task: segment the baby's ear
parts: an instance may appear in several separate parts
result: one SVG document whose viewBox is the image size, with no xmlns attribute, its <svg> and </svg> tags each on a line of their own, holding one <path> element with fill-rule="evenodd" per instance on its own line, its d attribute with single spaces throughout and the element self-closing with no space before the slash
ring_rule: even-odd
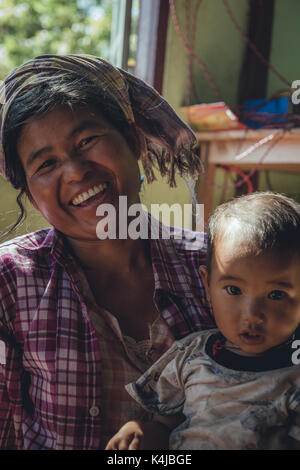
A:
<svg viewBox="0 0 300 470">
<path fill-rule="evenodd" d="M 208 274 L 207 269 L 205 265 L 201 265 L 199 268 L 199 272 L 203 281 L 208 299 L 209 299 L 209 295 L 208 278 Z"/>
<path fill-rule="evenodd" d="M 199 270 L 199 272 L 204 282 L 205 279 L 206 281 L 207 279 L 207 269 L 205 265 L 200 265 Z"/>
</svg>

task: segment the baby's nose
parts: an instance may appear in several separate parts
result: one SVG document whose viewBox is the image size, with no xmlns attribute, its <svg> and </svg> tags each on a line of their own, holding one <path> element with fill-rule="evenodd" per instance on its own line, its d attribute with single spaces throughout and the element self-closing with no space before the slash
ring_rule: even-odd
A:
<svg viewBox="0 0 300 470">
<path fill-rule="evenodd" d="M 255 299 L 251 299 L 244 303 L 243 307 L 242 318 L 243 323 L 248 325 L 249 326 L 258 326 L 264 323 L 265 318 L 263 304 L 261 301 Z"/>
</svg>

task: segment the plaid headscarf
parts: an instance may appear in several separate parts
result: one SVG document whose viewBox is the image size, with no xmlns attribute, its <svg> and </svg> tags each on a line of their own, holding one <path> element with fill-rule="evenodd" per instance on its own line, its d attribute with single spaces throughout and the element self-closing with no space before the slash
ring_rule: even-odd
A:
<svg viewBox="0 0 300 470">
<path fill-rule="evenodd" d="M 141 158 L 148 183 L 155 179 L 153 168 L 157 166 L 162 176 L 167 175 L 170 186 L 175 186 L 175 173 L 183 174 L 196 178 L 202 170 L 199 154 L 199 150 L 196 145 L 196 137 L 192 131 L 177 115 L 168 103 L 151 87 L 141 80 L 130 74 L 113 66 L 106 61 L 98 57 L 80 54 L 81 55 L 43 55 L 30 60 L 18 67 L 9 74 L 4 82 L 0 107 L 1 128 L 0 137 L 0 160 L 2 168 L 1 174 L 8 179 L 5 170 L 5 158 L 3 145 L 5 122 L 9 109 L 15 98 L 27 90 L 53 78 L 58 78 L 60 74 L 64 75 L 69 72 L 80 77 L 86 77 L 114 99 L 118 104 L 130 126 L 134 128 L 140 138 L 141 150 Z"/>
</svg>

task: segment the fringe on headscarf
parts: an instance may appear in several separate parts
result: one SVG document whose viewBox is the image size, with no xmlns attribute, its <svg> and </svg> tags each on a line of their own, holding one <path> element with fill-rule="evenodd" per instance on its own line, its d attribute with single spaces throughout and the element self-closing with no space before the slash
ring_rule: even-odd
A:
<svg viewBox="0 0 300 470">
<path fill-rule="evenodd" d="M 157 179 L 155 175 L 154 169 L 158 170 L 162 177 L 166 177 L 170 187 L 176 187 L 176 175 L 183 176 L 188 176 L 195 180 L 199 178 L 199 174 L 203 172 L 203 165 L 200 158 L 201 149 L 197 146 L 192 150 L 181 149 L 177 154 L 161 148 L 148 142 L 147 146 L 148 152 L 146 158 L 142 159 L 143 166 L 148 183 L 151 183 Z"/>
</svg>

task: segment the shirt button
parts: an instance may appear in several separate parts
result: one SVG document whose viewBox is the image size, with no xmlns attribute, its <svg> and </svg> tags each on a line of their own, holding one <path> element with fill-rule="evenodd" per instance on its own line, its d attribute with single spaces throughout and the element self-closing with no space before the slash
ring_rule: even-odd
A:
<svg viewBox="0 0 300 470">
<path fill-rule="evenodd" d="M 99 409 L 97 406 L 92 406 L 89 411 L 90 416 L 94 417 L 98 416 L 100 410 Z"/>
</svg>

